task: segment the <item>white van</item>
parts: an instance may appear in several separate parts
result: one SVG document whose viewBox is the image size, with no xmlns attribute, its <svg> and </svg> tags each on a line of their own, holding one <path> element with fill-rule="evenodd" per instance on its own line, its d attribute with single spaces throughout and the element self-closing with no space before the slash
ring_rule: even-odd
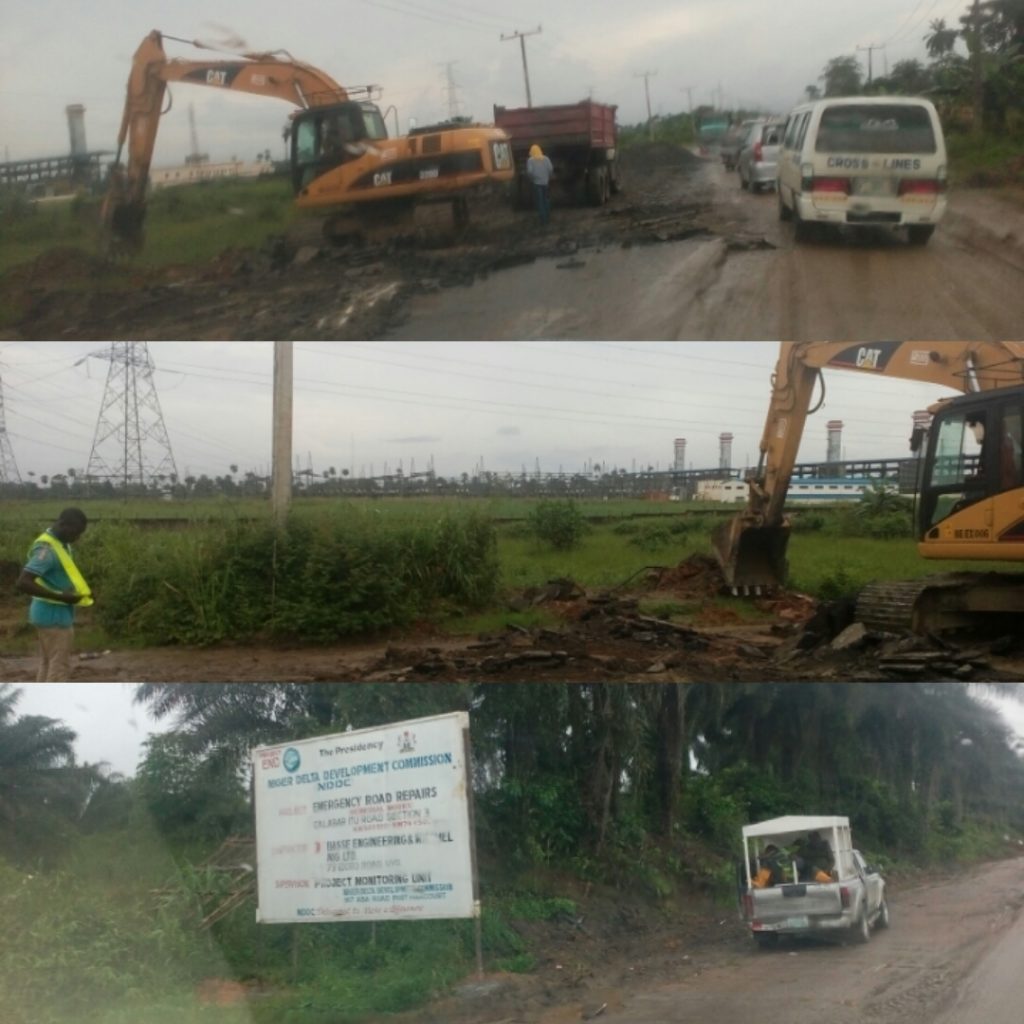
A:
<svg viewBox="0 0 1024 1024">
<path fill-rule="evenodd" d="M 809 224 L 906 227 L 911 244 L 925 245 L 946 210 L 947 158 L 941 125 L 933 103 L 919 97 L 835 97 L 797 106 L 788 116 L 778 160 L 777 188 L 780 220 L 795 220 L 797 239 L 806 237 Z"/>
</svg>

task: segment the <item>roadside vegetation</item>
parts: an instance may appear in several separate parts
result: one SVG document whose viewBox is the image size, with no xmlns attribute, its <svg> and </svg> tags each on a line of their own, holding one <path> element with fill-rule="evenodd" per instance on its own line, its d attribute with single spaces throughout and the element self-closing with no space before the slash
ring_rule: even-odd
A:
<svg viewBox="0 0 1024 1024">
<path fill-rule="evenodd" d="M 148 204 L 146 220 L 146 246 L 131 264 L 140 267 L 207 264 L 227 249 L 250 249 L 263 245 L 269 236 L 283 234 L 295 215 L 290 184 L 284 175 L 246 181 L 210 181 L 195 185 L 161 189 L 153 192 Z M 0 193 L 0 221 L 5 241 L 0 253 L 0 274 L 16 265 L 28 263 L 51 250 L 72 247 L 98 258 L 102 254 L 99 227 L 99 198 L 82 195 L 73 198 L 36 203 L 14 193 Z"/>
<path fill-rule="evenodd" d="M 642 598 L 646 569 L 673 567 L 693 556 L 711 556 L 713 531 L 733 513 L 731 507 L 707 508 L 685 503 L 556 499 L 466 499 L 298 500 L 286 532 L 274 531 L 265 500 L 224 498 L 190 502 L 80 500 L 92 524 L 77 548 L 77 557 L 98 598 L 94 608 L 80 612 L 81 643 L 90 648 L 256 641 L 324 644 L 351 638 L 373 638 L 424 625 L 461 635 L 507 625 L 558 625 L 548 612 L 511 610 L 515 596 L 556 579 L 570 579 L 585 589 L 632 588 Z M 827 601 L 854 592 L 872 580 L 914 578 L 938 571 L 1007 568 L 1000 563 L 934 563 L 920 558 L 911 534 L 910 502 L 879 488 L 858 502 L 838 507 L 796 509 L 789 550 L 790 588 Z M 0 530 L 0 563 L 11 585 L 33 537 L 55 518 L 63 502 L 7 502 Z M 24 614 L 24 600 L 9 590 L 0 605 L 0 653 L 28 650 L 33 639 Z M 694 609 L 669 603 L 660 610 L 682 622 Z M 722 596 L 719 606 L 741 612 L 744 602 Z"/>
<path fill-rule="evenodd" d="M 252 888 L 247 751 L 256 746 L 455 710 L 470 711 L 486 971 L 530 973 L 577 918 L 585 918 L 591 935 L 618 933 L 624 908 L 633 908 L 652 936 L 676 935 L 686 914 L 715 924 L 732 917 L 739 829 L 746 822 L 789 813 L 849 814 L 860 848 L 895 880 L 1011 853 L 1024 833 L 1024 763 L 1011 751 L 1000 718 L 965 685 L 682 684 L 678 685 L 231 685 L 147 684 L 135 696 L 172 728 L 150 739 L 133 778 L 74 762 L 71 731 L 58 720 L 18 715 L 19 689 L 0 685 L 0 1003 L 9 1024 L 120 1024 L 124 1022 L 343 1022 L 420 1007 L 474 972 L 473 926 L 467 921 L 287 926 L 256 924 Z"/>
</svg>

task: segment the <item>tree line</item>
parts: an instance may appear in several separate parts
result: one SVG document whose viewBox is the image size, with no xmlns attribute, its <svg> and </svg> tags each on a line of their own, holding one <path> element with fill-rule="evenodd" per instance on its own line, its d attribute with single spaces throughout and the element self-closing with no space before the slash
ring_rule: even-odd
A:
<svg viewBox="0 0 1024 1024">
<path fill-rule="evenodd" d="M 16 862 L 46 859 L 71 846 L 78 832 L 126 827 L 137 813 L 146 813 L 170 842 L 209 843 L 252 831 L 247 754 L 254 747 L 457 710 L 470 711 L 479 840 L 482 853 L 507 865 L 549 864 L 567 867 L 584 862 L 612 872 L 632 863 L 639 849 L 697 842 L 726 860 L 734 854 L 740 824 L 787 813 L 846 813 L 866 848 L 924 860 L 947 856 L 971 830 L 1024 830 L 1024 750 L 986 698 L 991 688 L 951 684 L 479 684 L 475 685 L 213 684 L 140 683 L 135 700 L 173 728 L 148 740 L 134 779 L 74 762 L 72 731 L 55 719 L 15 715 L 20 690 L 0 686 L 0 853 Z"/>
<path fill-rule="evenodd" d="M 806 86 L 806 97 L 902 94 L 933 94 L 945 107 L 954 124 L 963 127 L 961 111 L 970 111 L 970 125 L 974 130 L 1005 131 L 1011 116 L 1024 110 L 1024 0 L 987 0 L 973 3 L 954 24 L 947 24 L 945 18 L 932 19 L 924 39 L 928 60 L 901 59 L 881 75 L 875 75 L 870 53 L 867 73 L 856 55 L 838 56 L 828 61 L 817 83 Z"/>
</svg>

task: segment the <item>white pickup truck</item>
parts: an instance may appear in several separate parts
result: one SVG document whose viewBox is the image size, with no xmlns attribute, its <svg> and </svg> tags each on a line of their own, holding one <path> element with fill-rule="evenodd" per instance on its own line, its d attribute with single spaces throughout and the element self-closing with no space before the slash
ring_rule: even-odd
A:
<svg viewBox="0 0 1024 1024">
<path fill-rule="evenodd" d="M 811 816 L 785 816 L 742 828 L 744 856 L 738 877 L 742 915 L 756 941 L 762 948 L 776 944 L 780 935 L 803 935 L 827 932 L 847 934 L 859 942 L 868 942 L 873 927 L 888 928 L 889 917 L 884 878 L 853 848 L 849 822 L 846 817 Z"/>
</svg>

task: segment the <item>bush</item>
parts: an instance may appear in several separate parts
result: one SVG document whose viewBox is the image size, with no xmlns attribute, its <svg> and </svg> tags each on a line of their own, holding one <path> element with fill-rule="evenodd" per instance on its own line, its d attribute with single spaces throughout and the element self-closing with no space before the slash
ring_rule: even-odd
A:
<svg viewBox="0 0 1024 1024">
<path fill-rule="evenodd" d="M 845 565 L 840 564 L 835 570 L 823 576 L 817 588 L 817 595 L 821 600 L 830 601 L 849 596 L 857 592 L 862 587 L 862 582 L 849 572 Z"/>
<path fill-rule="evenodd" d="M 558 550 L 570 550 L 579 546 L 588 529 L 586 520 L 573 499 L 539 501 L 529 514 L 527 522 L 534 537 Z"/>
<path fill-rule="evenodd" d="M 497 590 L 499 572 L 494 524 L 480 515 L 444 516 L 436 520 L 384 524 L 372 516 L 346 511 L 346 515 L 309 522 L 292 520 L 281 536 L 271 526 L 250 524 L 195 526 L 185 532 L 159 537 L 126 527 L 107 533 L 97 530 L 89 559 L 97 568 L 89 575 L 98 594 L 97 614 L 105 630 L 149 643 L 207 643 L 265 635 L 309 641 L 326 641 L 406 625 L 421 616 L 444 612 L 448 607 L 473 608 L 483 605 Z"/>
</svg>

